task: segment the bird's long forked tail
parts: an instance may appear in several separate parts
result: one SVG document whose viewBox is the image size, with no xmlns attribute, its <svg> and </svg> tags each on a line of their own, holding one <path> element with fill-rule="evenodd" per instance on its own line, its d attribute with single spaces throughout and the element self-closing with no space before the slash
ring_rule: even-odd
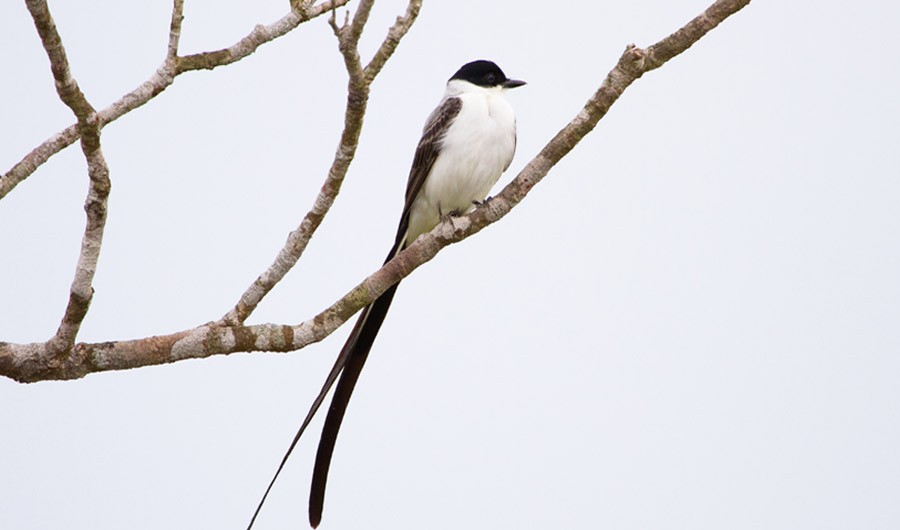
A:
<svg viewBox="0 0 900 530">
<path fill-rule="evenodd" d="M 309 523 L 315 529 L 321 521 L 328 473 L 338 433 L 349 401 L 376 336 L 385 318 L 398 285 L 394 285 L 365 310 L 358 321 L 353 333 L 345 346 L 348 350 L 346 362 L 337 386 L 325 420 L 316 455 L 309 500 Z"/>
<path fill-rule="evenodd" d="M 311 488 L 309 506 L 309 519 L 312 527 L 316 528 L 321 520 L 327 475 L 337 436 L 349 400 L 372 345 L 390 306 L 399 283 L 389 288 L 371 304 L 364 308 L 306 416 L 294 437 L 259 503 L 246 529 L 251 530 L 273 486 L 297 444 L 339 376 L 340 380 L 328 411 L 317 451 Z M 386 264 L 401 249 L 402 241 L 399 235 L 395 244 L 384 263 Z"/>
</svg>

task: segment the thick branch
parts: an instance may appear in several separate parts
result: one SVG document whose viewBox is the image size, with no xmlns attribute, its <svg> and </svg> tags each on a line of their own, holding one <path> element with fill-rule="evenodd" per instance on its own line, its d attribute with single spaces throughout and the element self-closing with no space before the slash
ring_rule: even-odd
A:
<svg viewBox="0 0 900 530">
<path fill-rule="evenodd" d="M 434 257 L 439 250 L 451 242 L 446 235 L 441 235 L 443 224 L 429 236 L 421 238 L 393 260 L 364 280 L 339 300 L 309 320 L 297 325 L 264 324 L 248 326 L 211 323 L 167 335 L 131 340 L 97 343 L 80 343 L 74 346 L 70 355 L 64 358 L 54 355 L 46 343 L 18 344 L 0 343 L 0 374 L 21 382 L 80 378 L 89 373 L 113 370 L 121 370 L 168 363 L 191 358 L 251 351 L 284 352 L 295 351 L 327 337 L 361 308 L 370 304 L 391 286 L 407 276 L 420 265 Z"/>
<path fill-rule="evenodd" d="M 644 74 L 683 52 L 729 16 L 749 4 L 750 0 L 719 0 L 680 30 L 647 49 L 629 46 L 597 91 L 573 120 L 562 129 L 498 196 L 471 213 L 441 224 L 429 233 L 423 236 L 339 300 L 312 319 L 296 326 L 265 325 L 253 326 L 227 326 L 211 324 L 166 336 L 129 341 L 76 345 L 70 357 L 62 360 L 47 356 L 46 344 L 0 344 L 0 373 L 19 381 L 77 378 L 94 371 L 130 368 L 242 351 L 292 351 L 324 338 L 361 308 L 371 303 L 391 286 L 434 257 L 443 247 L 462 240 L 503 217 L 594 127 L 628 86 Z"/>
<path fill-rule="evenodd" d="M 202 53 L 180 58 L 168 55 L 174 40 L 171 24 L 169 44 L 167 48 L 167 59 L 147 81 L 98 113 L 98 124 L 100 128 L 148 102 L 169 87 L 180 73 L 197 69 L 210 69 L 234 62 L 253 53 L 258 47 L 294 29 L 300 24 L 346 4 L 350 0 L 328 0 L 320 4 L 298 11 L 293 11 L 270 25 L 257 27 L 247 36 L 231 47 L 214 52 Z M 79 139 L 80 135 L 77 125 L 72 125 L 50 137 L 34 149 L 0 178 L 0 200 L 51 157 Z"/>
</svg>

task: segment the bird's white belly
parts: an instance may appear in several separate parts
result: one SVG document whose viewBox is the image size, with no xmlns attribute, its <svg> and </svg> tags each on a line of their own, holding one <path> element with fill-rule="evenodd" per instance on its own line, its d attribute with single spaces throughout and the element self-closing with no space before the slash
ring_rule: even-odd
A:
<svg viewBox="0 0 900 530">
<path fill-rule="evenodd" d="M 475 201 L 483 201 L 512 159 L 516 147 L 515 120 L 511 106 L 500 95 L 485 97 L 479 94 L 474 97 L 463 96 L 463 108 L 443 139 L 439 155 L 410 211 L 409 229 L 406 241 L 410 243 L 421 234 L 429 231 L 440 222 L 440 216 L 453 212 L 464 213 L 472 209 Z"/>
</svg>

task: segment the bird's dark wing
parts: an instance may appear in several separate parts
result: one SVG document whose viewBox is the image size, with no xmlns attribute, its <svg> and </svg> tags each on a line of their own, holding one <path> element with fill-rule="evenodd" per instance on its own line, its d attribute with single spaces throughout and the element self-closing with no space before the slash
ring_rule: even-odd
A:
<svg viewBox="0 0 900 530">
<path fill-rule="evenodd" d="M 404 207 L 395 239 L 395 248 L 399 251 L 407 231 L 411 206 L 418 195 L 440 152 L 442 140 L 448 129 L 451 122 L 459 113 L 463 104 L 459 98 L 451 97 L 444 100 L 431 114 L 426 122 L 423 133 L 416 150 L 407 183 Z M 412 242 L 407 240 L 406 244 Z M 389 255 L 388 260 L 393 257 Z"/>
</svg>

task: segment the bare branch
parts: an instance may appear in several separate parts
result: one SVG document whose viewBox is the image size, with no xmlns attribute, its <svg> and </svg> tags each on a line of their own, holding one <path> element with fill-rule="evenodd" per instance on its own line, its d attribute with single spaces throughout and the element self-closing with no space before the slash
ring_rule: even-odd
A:
<svg viewBox="0 0 900 530">
<path fill-rule="evenodd" d="M 371 10 L 374 5 L 374 0 L 361 0 L 354 14 L 353 20 L 349 27 L 349 34 L 347 38 L 355 45 L 358 43 L 369 17 Z"/>
<path fill-rule="evenodd" d="M 422 0 L 410 0 L 404 15 L 397 18 L 381 45 L 364 69 L 365 77 L 370 84 L 380 72 L 387 61 L 393 54 L 401 40 L 411 28 L 418 15 L 422 5 Z"/>
<path fill-rule="evenodd" d="M 174 0 L 172 15 L 171 19 L 169 36 L 166 59 L 167 62 L 175 60 L 179 44 L 183 19 L 184 0 Z"/>
<path fill-rule="evenodd" d="M 749 4 L 751 0 L 717 0 L 710 7 L 679 30 L 644 50 L 630 44 L 594 95 L 588 101 L 576 117 L 560 131 L 499 195 L 489 202 L 489 208 L 478 209 L 471 216 L 475 231 L 501 218 L 525 196 L 548 172 L 560 159 L 570 152 L 581 139 L 589 133 L 628 87 L 645 73 L 655 69 L 686 50 L 725 19 Z"/>
<path fill-rule="evenodd" d="M 168 58 L 147 81 L 98 113 L 98 125 L 101 129 L 111 122 L 148 102 L 170 86 L 176 76 L 186 71 L 198 69 L 210 69 L 237 61 L 251 54 L 260 46 L 285 34 L 305 22 L 346 4 L 351 0 L 328 0 L 304 10 L 294 11 L 268 26 L 258 26 L 246 37 L 231 47 L 215 52 L 202 53 L 180 58 L 173 56 Z M 0 200 L 51 157 L 78 140 L 80 132 L 76 125 L 72 125 L 49 138 L 30 152 L 7 172 L 0 177 Z M 172 39 L 170 27 L 170 47 Z"/>
<path fill-rule="evenodd" d="M 79 330 L 89 308 L 93 293 L 92 283 L 98 262 L 107 213 L 107 200 L 110 189 L 109 171 L 102 153 L 100 143 L 100 128 L 96 112 L 79 88 L 71 73 L 65 50 L 45 0 L 27 0 L 27 5 L 51 64 L 51 69 L 60 99 L 71 108 L 78 120 L 77 127 L 80 133 L 82 148 L 87 161 L 90 183 L 85 204 L 87 220 L 78 261 L 65 312 L 56 334 L 48 343 L 48 350 L 54 355 L 64 355 L 73 346 Z"/>
<path fill-rule="evenodd" d="M 60 98 L 73 112 L 81 123 L 86 122 L 89 116 L 95 113 L 95 111 L 83 94 L 71 74 L 70 68 L 62 42 L 45 0 L 27 0 L 26 5 L 33 18 L 35 25 L 51 64 L 51 70 L 55 81 L 57 92 Z"/>
<path fill-rule="evenodd" d="M 332 164 L 311 209 L 305 215 L 298 228 L 291 232 L 285 245 L 279 252 L 275 260 L 251 285 L 242 295 L 238 303 L 219 322 L 232 325 L 242 324 L 263 299 L 297 262 L 334 202 L 356 153 L 369 95 L 369 87 L 402 38 L 416 20 L 422 0 L 411 0 L 403 17 L 399 17 L 389 32 L 388 37 L 375 56 L 380 63 L 377 69 L 373 69 L 370 75 L 361 68 L 356 38 L 362 33 L 350 33 L 347 24 L 338 27 L 334 11 L 329 22 L 339 40 L 339 48 L 344 58 L 349 78 L 344 127 Z M 353 23 L 368 17 L 368 12 L 362 17 L 358 11 Z M 358 9 L 371 9 L 371 2 L 367 2 Z"/>
<path fill-rule="evenodd" d="M 93 295 L 92 285 L 99 258 L 107 215 L 107 202 L 111 187 L 108 168 L 102 153 L 100 145 L 99 130 L 95 127 L 93 131 L 82 133 L 82 148 L 87 160 L 90 183 L 84 207 L 87 219 L 78 260 L 65 313 L 55 336 L 49 343 L 51 351 L 64 355 L 71 349 L 86 315 Z"/>
<path fill-rule="evenodd" d="M 36 147 L 6 173 L 0 176 L 0 200 L 4 197 L 21 182 L 29 176 L 52 156 L 73 143 L 79 138 L 77 125 L 72 125 L 55 134 Z"/>
<path fill-rule="evenodd" d="M 52 356 L 47 344 L 22 344 L 0 343 L 0 374 L 21 382 L 78 378 L 92 372 L 125 369 L 172 362 L 183 359 L 250 351 L 282 352 L 293 351 L 325 338 L 356 312 L 376 299 L 391 286 L 434 257 L 443 247 L 462 240 L 503 217 L 597 124 L 628 86 L 643 75 L 683 52 L 729 16 L 749 4 L 751 0 L 717 0 L 713 5 L 678 31 L 646 49 L 628 46 L 600 87 L 574 119 L 561 130 L 500 194 L 471 213 L 441 224 L 428 234 L 424 235 L 336 302 L 310 320 L 295 326 L 268 324 L 253 326 L 210 324 L 165 336 L 135 340 L 76 345 L 67 357 Z"/>
<path fill-rule="evenodd" d="M 0 342 L 0 374 L 21 382 L 73 379 L 95 372 L 129 369 L 215 355 L 254 351 L 279 352 L 295 351 L 325 338 L 363 307 L 371 303 L 391 286 L 407 276 L 422 263 L 407 258 L 410 254 L 431 259 L 443 246 L 433 237 L 423 237 L 396 258 L 356 286 L 347 294 L 311 319 L 297 325 L 264 324 L 249 326 L 208 323 L 192 329 L 161 336 L 111 342 L 76 344 L 67 357 L 56 356 L 46 343 L 16 344 Z"/>
<path fill-rule="evenodd" d="M 304 22 L 345 4 L 350 0 L 329 0 L 304 11 L 292 11 L 274 23 L 267 25 L 258 25 L 246 36 L 232 46 L 215 51 L 198 53 L 178 58 L 176 71 L 175 75 L 194 70 L 203 69 L 211 69 L 236 62 L 253 53 L 262 45 L 272 41 L 288 33 Z"/>
</svg>

